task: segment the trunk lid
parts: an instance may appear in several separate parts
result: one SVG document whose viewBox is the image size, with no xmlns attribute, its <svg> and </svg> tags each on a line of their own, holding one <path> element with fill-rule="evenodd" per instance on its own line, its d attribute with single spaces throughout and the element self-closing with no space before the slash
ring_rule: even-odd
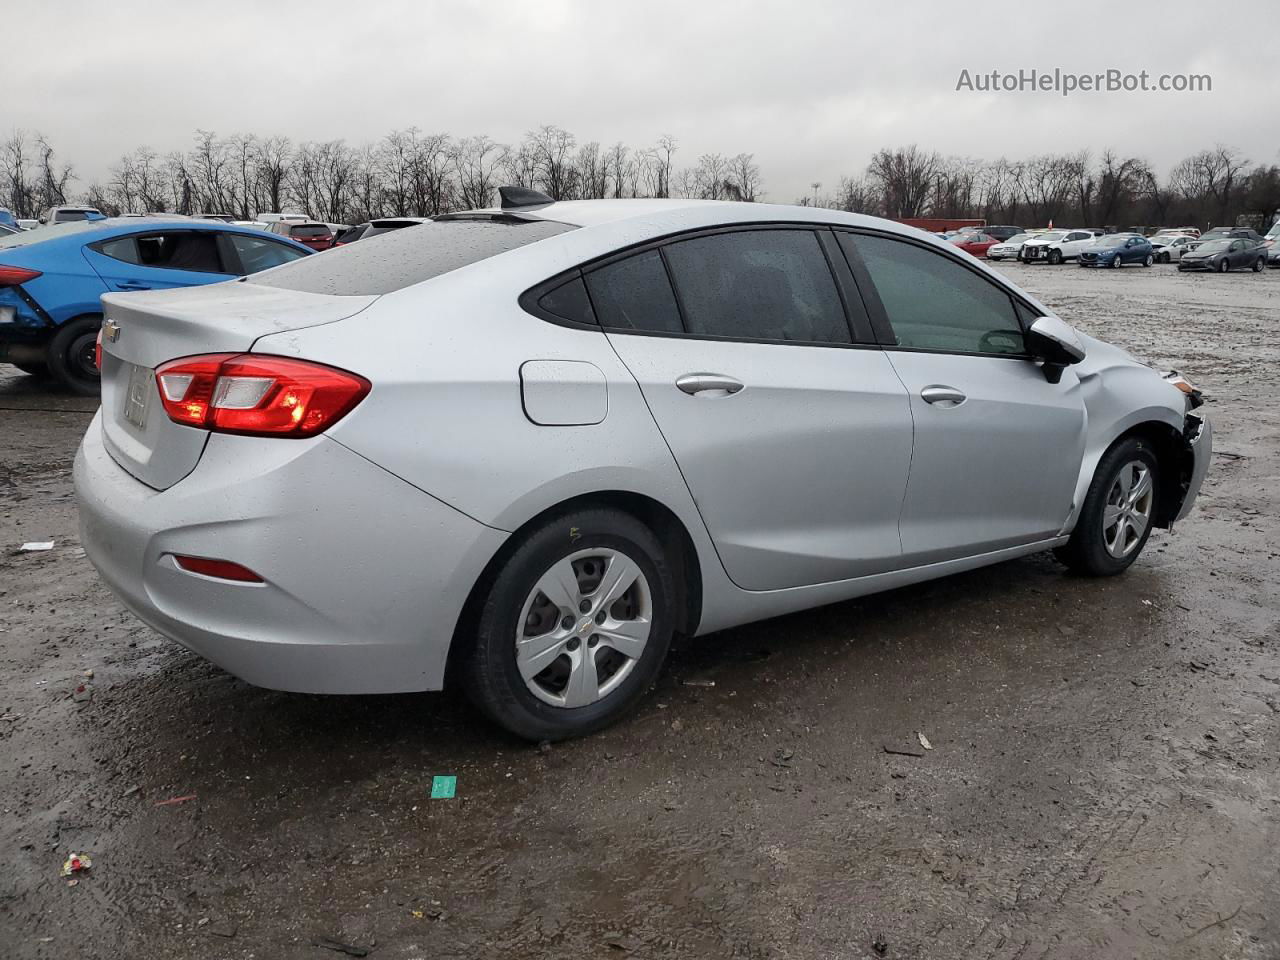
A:
<svg viewBox="0 0 1280 960">
<path fill-rule="evenodd" d="M 240 282 L 226 283 L 137 294 L 110 294 L 102 297 L 105 318 L 102 342 L 102 424 L 104 444 L 114 459 L 135 478 L 156 489 L 165 489 L 188 475 L 198 463 L 209 432 L 172 422 L 161 405 L 154 369 L 174 358 L 208 353 L 247 352 L 261 336 L 335 322 L 357 314 L 378 298 L 374 296 L 337 296 L 300 292 Z"/>
</svg>

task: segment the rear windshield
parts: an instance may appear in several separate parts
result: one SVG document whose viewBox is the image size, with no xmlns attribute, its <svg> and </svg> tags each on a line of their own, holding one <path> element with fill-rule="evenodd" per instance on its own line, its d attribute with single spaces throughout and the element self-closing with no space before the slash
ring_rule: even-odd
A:
<svg viewBox="0 0 1280 960">
<path fill-rule="evenodd" d="M 390 293 L 514 249 L 576 229 L 570 225 L 544 220 L 522 221 L 456 220 L 425 223 L 412 229 L 398 230 L 325 252 L 322 257 L 310 257 L 254 275 L 248 282 L 272 287 L 322 294 L 366 296 Z"/>
<path fill-rule="evenodd" d="M 313 237 L 326 236 L 330 235 L 330 230 L 327 226 L 319 225 L 311 225 L 309 226 L 296 226 L 291 228 L 291 235 L 295 237 Z"/>
</svg>

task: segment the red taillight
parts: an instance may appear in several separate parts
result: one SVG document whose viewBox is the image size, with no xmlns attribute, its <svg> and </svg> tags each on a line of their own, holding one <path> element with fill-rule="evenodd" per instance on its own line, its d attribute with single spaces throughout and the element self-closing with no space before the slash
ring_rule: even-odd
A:
<svg viewBox="0 0 1280 960">
<path fill-rule="evenodd" d="M 42 275 L 41 271 L 18 267 L 0 265 L 0 286 L 17 286 L 35 279 Z"/>
<path fill-rule="evenodd" d="M 239 564 L 230 561 L 181 555 L 175 555 L 174 560 L 178 567 L 184 570 L 210 577 L 239 582 L 254 583 L 264 583 L 263 578 L 251 570 Z"/>
<path fill-rule="evenodd" d="M 175 359 L 156 368 L 156 378 L 162 403 L 169 417 L 177 423 L 218 432 L 297 438 L 309 437 L 323 432 L 347 414 L 368 394 L 372 385 L 362 377 L 326 365 L 270 355 L 238 354 L 214 354 Z"/>
<path fill-rule="evenodd" d="M 100 371 L 102 367 L 102 331 L 99 327 L 95 345 L 95 368 Z"/>
</svg>

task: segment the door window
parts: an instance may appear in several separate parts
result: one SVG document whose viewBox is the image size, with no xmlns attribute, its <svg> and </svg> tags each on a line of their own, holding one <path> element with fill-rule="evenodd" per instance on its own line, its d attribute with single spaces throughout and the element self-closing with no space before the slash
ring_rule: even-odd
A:
<svg viewBox="0 0 1280 960">
<path fill-rule="evenodd" d="M 260 237 L 230 233 L 227 236 L 239 259 L 244 274 L 251 274 L 301 258 L 307 255 L 302 251 L 282 243 Z"/>
<path fill-rule="evenodd" d="M 817 343 L 850 344 L 852 338 L 835 281 L 816 235 L 809 230 L 751 230 L 710 235 L 671 243 L 664 250 L 684 313 L 689 334 L 737 339 Z"/>
<path fill-rule="evenodd" d="M 141 266 L 157 268 L 213 273 L 230 272 L 224 269 L 217 247 L 216 233 L 212 231 L 190 231 L 141 235 L 102 244 L 99 248 L 105 255 Z"/>
<path fill-rule="evenodd" d="M 661 255 L 657 250 L 650 250 L 594 270 L 585 278 L 595 312 L 602 326 L 648 332 L 679 333 L 684 331 L 679 311 Z"/>
<path fill-rule="evenodd" d="M 1025 340 L 1010 297 L 1004 290 L 946 256 L 912 243 L 875 236 L 857 236 L 841 233 L 841 244 L 856 248 L 869 273 L 899 346 L 912 349 L 978 354 L 1025 354 Z"/>
</svg>

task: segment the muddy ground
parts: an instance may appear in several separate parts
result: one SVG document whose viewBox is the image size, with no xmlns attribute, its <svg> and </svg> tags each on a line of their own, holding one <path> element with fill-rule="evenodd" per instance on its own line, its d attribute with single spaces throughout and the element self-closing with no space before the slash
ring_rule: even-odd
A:
<svg viewBox="0 0 1280 960">
<path fill-rule="evenodd" d="M 1171 267 L 1101 272 L 1018 264 L 1004 269 L 1081 327 L 1190 376 L 1209 394 L 1219 450 L 1197 511 L 1171 535 L 1159 531 L 1129 574 L 1103 583 L 1070 577 L 1046 555 L 724 633 L 685 645 L 640 711 L 612 731 L 543 752 L 503 737 L 453 695 L 331 698 L 279 694 L 246 686 L 138 624 L 99 583 L 78 547 L 69 466 L 93 406 L 0 366 L 0 957 L 9 958 L 333 958 L 324 937 L 384 958 L 524 957 L 801 958 L 1272 958 L 1280 956 L 1280 544 L 1280 345 L 1280 275 L 1180 276 Z M 69 850 L 91 855 L 94 867 L 72 887 L 58 874 Z M 428 799 L 435 774 L 458 776 L 455 800 Z M 48 553 L 11 553 L 20 542 L 54 539 Z M 72 697 L 90 670 L 91 700 Z"/>
</svg>

